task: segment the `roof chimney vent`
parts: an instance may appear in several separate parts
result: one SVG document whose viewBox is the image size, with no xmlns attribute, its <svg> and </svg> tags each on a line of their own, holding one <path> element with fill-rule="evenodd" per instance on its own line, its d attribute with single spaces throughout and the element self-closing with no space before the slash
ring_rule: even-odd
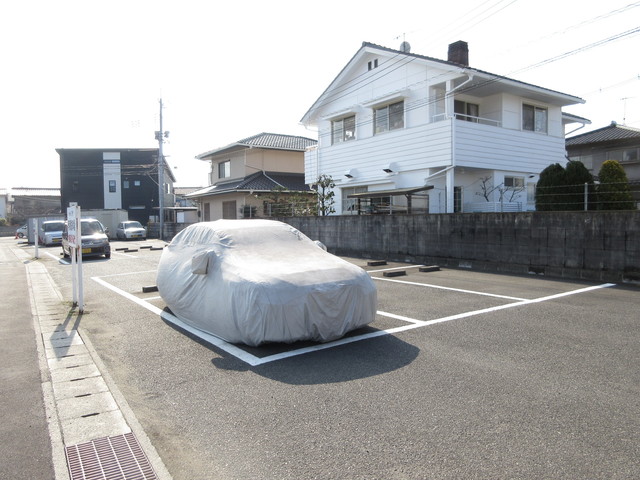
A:
<svg viewBox="0 0 640 480">
<path fill-rule="evenodd" d="M 468 46 L 467 42 L 463 41 L 458 41 L 449 45 L 448 50 L 448 61 L 454 63 L 459 64 L 465 66 L 469 66 L 469 53 Z"/>
</svg>

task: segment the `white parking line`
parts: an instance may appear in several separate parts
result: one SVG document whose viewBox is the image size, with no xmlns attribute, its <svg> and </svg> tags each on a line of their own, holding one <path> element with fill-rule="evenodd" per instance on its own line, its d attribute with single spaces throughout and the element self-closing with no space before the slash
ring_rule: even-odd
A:
<svg viewBox="0 0 640 480">
<path fill-rule="evenodd" d="M 125 253 L 114 251 L 112 251 L 112 255 L 118 255 L 125 256 L 131 258 L 138 258 L 138 256 Z"/>
<path fill-rule="evenodd" d="M 59 255 L 57 256 L 47 251 L 46 251 L 43 253 L 50 257 L 62 264 L 70 264 L 65 259 L 61 258 L 60 257 Z"/>
<path fill-rule="evenodd" d="M 413 282 L 379 277 L 371 277 L 372 279 L 382 281 L 392 282 L 425 287 L 444 290 L 454 291 L 458 292 L 492 297 L 518 301 L 523 301 L 528 299 L 516 297 L 494 294 L 483 292 L 460 289 L 430 284 Z"/>
<path fill-rule="evenodd" d="M 412 265 L 408 266 L 390 267 L 389 268 L 374 270 L 368 270 L 367 273 L 376 273 L 388 271 L 400 270 L 404 270 L 412 268 L 418 268 L 426 266 L 424 265 Z"/>
<path fill-rule="evenodd" d="M 408 322 L 409 325 L 371 332 L 366 334 L 343 338 L 339 340 L 284 352 L 264 357 L 257 357 L 234 345 L 227 342 L 222 339 L 195 328 L 183 322 L 173 315 L 151 304 L 146 299 L 142 299 L 120 289 L 98 277 L 92 277 L 93 280 L 116 293 L 147 309 L 167 321 L 234 356 L 240 360 L 252 366 L 256 366 L 287 358 L 335 347 L 346 344 L 436 324 L 506 309 L 547 301 L 609 287 L 615 286 L 615 284 L 608 283 L 565 292 L 535 299 L 519 299 L 515 302 L 493 307 L 458 314 L 427 321 L 420 320 L 380 311 L 376 314 Z M 457 290 L 466 293 L 481 293 L 465 290 Z M 433 288 L 443 288 L 434 285 Z M 516 298 L 503 296 L 502 298 Z"/>
</svg>

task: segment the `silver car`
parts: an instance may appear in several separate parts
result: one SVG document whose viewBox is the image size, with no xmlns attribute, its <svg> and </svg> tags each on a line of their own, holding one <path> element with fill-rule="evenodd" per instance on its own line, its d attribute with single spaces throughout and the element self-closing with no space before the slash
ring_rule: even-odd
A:
<svg viewBox="0 0 640 480">
<path fill-rule="evenodd" d="M 181 231 L 163 251 L 158 267 L 156 282 L 160 293 L 176 320 L 230 342 L 256 346 L 265 343 L 307 341 L 325 342 L 337 339 L 374 321 L 377 310 L 377 290 L 369 274 L 359 267 L 329 253 L 298 230 L 284 223 L 271 220 L 246 219 L 195 223 Z"/>
<path fill-rule="evenodd" d="M 62 236 L 65 224 L 63 220 L 56 220 L 52 221 L 46 221 L 41 224 L 39 231 L 39 242 L 45 246 L 56 245 L 61 245 L 62 241 Z"/>
<path fill-rule="evenodd" d="M 146 240 L 146 229 L 137 221 L 125 221 L 118 224 L 116 231 L 116 237 L 119 239 L 137 239 Z"/>
<path fill-rule="evenodd" d="M 16 230 L 16 238 L 23 238 L 27 236 L 28 231 L 28 227 L 27 225 L 23 225 Z"/>
</svg>

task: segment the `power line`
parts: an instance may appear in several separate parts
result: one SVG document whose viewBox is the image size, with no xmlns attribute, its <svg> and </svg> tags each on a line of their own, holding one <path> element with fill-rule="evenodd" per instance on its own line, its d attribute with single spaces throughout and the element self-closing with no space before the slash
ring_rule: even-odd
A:
<svg viewBox="0 0 640 480">
<path fill-rule="evenodd" d="M 582 27 L 608 18 L 625 12 L 636 7 L 640 6 L 640 2 L 636 2 L 614 10 L 610 11 L 606 13 L 583 21 L 552 33 L 524 43 L 522 43 L 517 46 L 513 46 L 494 55 L 498 56 L 506 54 L 515 50 L 518 51 L 524 47 L 538 43 L 544 40 L 550 39 L 559 35 L 563 35 L 568 32 Z"/>
<path fill-rule="evenodd" d="M 465 21 L 464 19 L 473 13 L 482 8 L 491 1 L 487 0 L 474 8 L 451 23 L 443 25 L 440 29 L 432 33 L 432 37 L 437 38 L 442 37 L 441 33 L 446 32 L 450 38 L 454 36 L 453 32 L 455 28 L 464 32 L 463 26 L 476 19 L 486 12 L 497 6 L 505 0 L 498 0 L 497 2 L 483 10 L 476 15 Z M 477 22 L 474 26 L 490 17 L 492 14 Z M 437 43 L 433 41 L 426 44 L 430 46 Z M 458 27 L 455 27 L 456 22 L 463 22 Z"/>
<path fill-rule="evenodd" d="M 585 46 L 566 52 L 562 54 L 542 61 L 512 72 L 510 74 L 522 73 L 522 72 L 548 64 L 565 58 L 590 49 L 599 46 L 619 40 L 626 37 L 640 33 L 640 27 L 636 27 L 629 30 L 606 38 Z"/>
</svg>

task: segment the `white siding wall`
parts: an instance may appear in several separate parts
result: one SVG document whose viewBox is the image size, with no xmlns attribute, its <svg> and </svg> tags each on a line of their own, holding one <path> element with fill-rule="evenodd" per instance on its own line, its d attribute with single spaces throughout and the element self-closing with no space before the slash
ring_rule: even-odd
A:
<svg viewBox="0 0 640 480">
<path fill-rule="evenodd" d="M 396 164 L 399 171 L 403 172 L 444 166 L 451 164 L 451 121 L 444 121 L 385 133 L 368 138 L 343 143 L 322 149 L 316 159 L 317 151 L 308 152 L 305 159 L 307 167 L 306 183 L 311 183 L 314 178 L 316 160 L 318 160 L 321 173 L 330 175 L 336 180 L 346 180 L 344 173 L 350 169 L 354 177 L 350 182 L 354 184 L 360 184 L 388 180 L 389 176 L 381 170 L 390 163 Z"/>
<path fill-rule="evenodd" d="M 515 171 L 526 173 L 538 173 L 550 164 L 563 161 L 565 152 L 564 139 L 547 135 L 531 132 L 508 130 L 496 127 L 468 122 L 456 121 L 456 131 L 455 135 L 456 143 L 456 166 Z"/>
</svg>

